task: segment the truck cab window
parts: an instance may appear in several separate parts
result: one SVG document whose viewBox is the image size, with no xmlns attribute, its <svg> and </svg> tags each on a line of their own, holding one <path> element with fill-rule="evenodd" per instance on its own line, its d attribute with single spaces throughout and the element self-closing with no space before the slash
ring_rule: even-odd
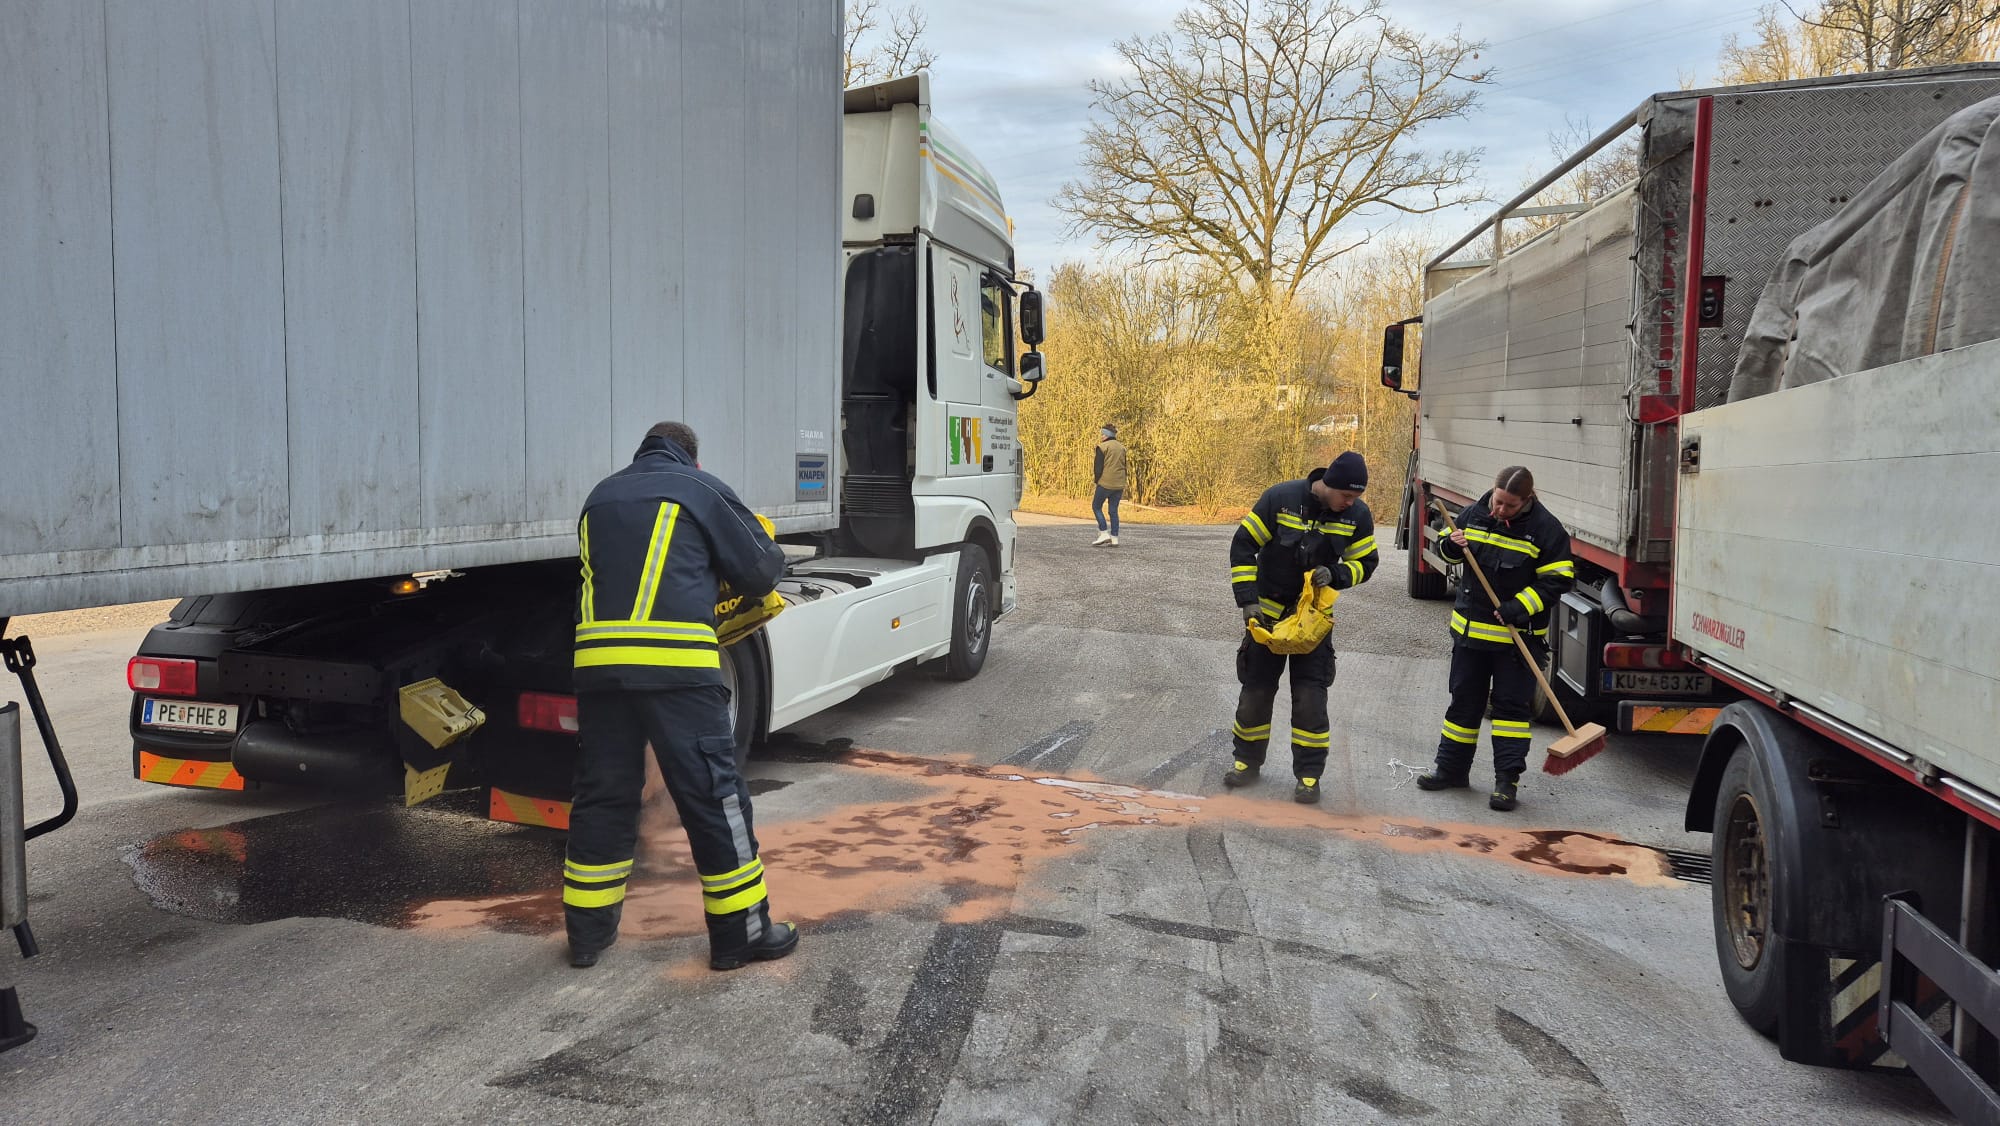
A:
<svg viewBox="0 0 2000 1126">
<path fill-rule="evenodd" d="M 1013 355 L 1013 317 L 1011 288 L 995 274 L 987 273 L 981 278 L 981 313 L 983 352 L 986 366 L 1010 375 L 1014 374 Z"/>
</svg>

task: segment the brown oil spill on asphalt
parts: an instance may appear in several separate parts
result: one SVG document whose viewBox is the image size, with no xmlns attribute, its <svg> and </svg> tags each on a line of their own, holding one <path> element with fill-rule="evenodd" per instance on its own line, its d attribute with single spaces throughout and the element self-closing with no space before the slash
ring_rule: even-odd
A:
<svg viewBox="0 0 2000 1126">
<path fill-rule="evenodd" d="M 919 908 L 955 923 L 1005 916 L 1024 877 L 1100 832 L 1226 822 L 1342 835 L 1408 853 L 1465 854 L 1557 876 L 1620 877 L 1648 887 L 1676 885 L 1667 856 L 1657 850 L 1586 832 L 1440 824 L 1334 813 L 1285 801 L 1281 791 L 1205 798 L 1048 773 L 851 750 L 818 761 L 883 774 L 881 790 L 906 796 L 840 807 L 814 818 L 758 824 L 775 907 L 780 917 L 815 923 L 863 912 Z M 338 917 L 382 926 L 445 929 L 477 927 L 544 936 L 560 929 L 561 834 L 485 821 L 467 795 L 449 795 L 414 810 L 372 802 L 332 804 L 205 829 L 165 834 L 126 852 L 135 882 L 161 910 L 219 922 L 254 923 L 297 917 Z M 621 932 L 635 937 L 693 935 L 703 930 L 695 874 L 670 802 L 648 803 L 639 846 L 639 874 L 628 897 Z"/>
<path fill-rule="evenodd" d="M 760 823 L 757 828 L 776 916 L 808 923 L 860 908 L 871 912 L 938 903 L 949 922 L 981 921 L 1007 914 L 1021 878 L 1098 831 L 1187 826 L 1204 819 L 1333 833 L 1373 841 L 1406 853 L 1467 853 L 1554 875 L 1625 878 L 1649 888 L 1677 885 L 1665 856 L 1655 849 L 1585 832 L 1429 824 L 1338 814 L 1267 799 L 1227 796 L 1210 799 L 1081 779 L 866 751 L 851 751 L 839 760 L 846 767 L 882 771 L 921 788 L 916 798 L 845 806 L 808 820 Z M 684 838 L 665 803 L 652 804 L 642 831 L 638 874 L 627 897 L 620 933 L 637 938 L 691 935 L 702 932 L 695 874 Z M 561 892 L 553 886 L 532 894 L 431 902 L 412 913 L 413 924 L 428 928 L 494 927 L 514 931 L 559 925 Z"/>
</svg>

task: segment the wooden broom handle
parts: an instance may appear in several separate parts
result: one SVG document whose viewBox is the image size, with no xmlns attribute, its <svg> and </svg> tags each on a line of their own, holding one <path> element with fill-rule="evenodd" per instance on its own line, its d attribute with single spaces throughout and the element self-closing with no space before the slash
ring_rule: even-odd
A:
<svg viewBox="0 0 2000 1126">
<path fill-rule="evenodd" d="M 1575 736 L 1577 732 L 1531 651 L 1515 627 L 1502 622 L 1519 650 L 1525 662 L 1569 735 Z M 1464 558 L 1497 611 L 1500 601 L 1468 545 Z M 1433 497 L 1433 503 L 1449 529 L 1456 527 L 1449 510 Z"/>
</svg>

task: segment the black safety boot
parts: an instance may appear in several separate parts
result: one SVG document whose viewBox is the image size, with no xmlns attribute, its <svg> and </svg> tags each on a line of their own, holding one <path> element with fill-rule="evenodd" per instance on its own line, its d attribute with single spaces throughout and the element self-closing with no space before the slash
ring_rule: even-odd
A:
<svg viewBox="0 0 2000 1126">
<path fill-rule="evenodd" d="M 608 942 L 596 947 L 582 947 L 572 944 L 570 950 L 570 965 L 575 968 L 590 968 L 597 964 L 603 952 L 616 942 L 615 933 Z"/>
<path fill-rule="evenodd" d="M 616 942 L 624 905 L 622 901 L 611 906 L 608 911 L 601 908 L 584 909 L 566 908 L 566 926 L 570 950 L 570 964 L 576 968 L 589 968 L 597 964 L 603 952 Z"/>
<path fill-rule="evenodd" d="M 1489 808 L 1498 811 L 1514 811 L 1518 805 L 1518 775 L 1505 775 L 1497 777 L 1495 788 L 1489 798 Z"/>
<path fill-rule="evenodd" d="M 1293 795 L 1294 801 L 1303 804 L 1317 804 L 1321 799 L 1321 791 L 1316 778 L 1300 778 L 1296 784 Z"/>
<path fill-rule="evenodd" d="M 1235 760 L 1230 770 L 1226 772 L 1223 780 L 1226 787 L 1237 788 L 1248 785 L 1258 779 L 1261 767 L 1239 760 Z"/>
<path fill-rule="evenodd" d="M 753 961 L 769 961 L 784 958 L 794 951 L 798 944 L 799 934 L 797 927 L 789 922 L 777 922 L 770 925 L 758 941 L 725 950 L 712 947 L 711 968 L 722 972 L 739 968 Z"/>
<path fill-rule="evenodd" d="M 1419 775 L 1416 780 L 1417 785 L 1421 790 L 1434 791 L 1457 788 L 1469 788 L 1469 769 L 1455 772 L 1442 767 L 1434 767 L 1432 771 Z"/>
</svg>

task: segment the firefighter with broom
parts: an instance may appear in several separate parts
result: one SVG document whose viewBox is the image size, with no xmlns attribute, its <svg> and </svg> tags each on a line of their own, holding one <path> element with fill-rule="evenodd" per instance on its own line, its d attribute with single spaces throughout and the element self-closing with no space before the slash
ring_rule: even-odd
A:
<svg viewBox="0 0 2000 1126">
<path fill-rule="evenodd" d="M 1490 491 L 1461 512 L 1455 528 L 1437 544 L 1446 561 L 1465 562 L 1481 582 L 1460 582 L 1451 625 L 1454 643 L 1449 678 L 1451 702 L 1446 712 L 1433 769 L 1417 778 L 1418 787 L 1430 791 L 1468 787 L 1482 719 L 1491 703 L 1491 743 L 1495 782 L 1488 805 L 1499 812 L 1517 808 L 1519 779 L 1527 766 L 1534 689 L 1540 677 L 1539 661 L 1554 605 L 1576 577 L 1567 529 L 1536 497 L 1533 475 L 1523 466 L 1503 468 Z M 1534 655 L 1522 635 L 1533 639 Z"/>
</svg>

